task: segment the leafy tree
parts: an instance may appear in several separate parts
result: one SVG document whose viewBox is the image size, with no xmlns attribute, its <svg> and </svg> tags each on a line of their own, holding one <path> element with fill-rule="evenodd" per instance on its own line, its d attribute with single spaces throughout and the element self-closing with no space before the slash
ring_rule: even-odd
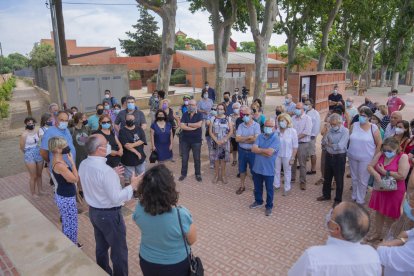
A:
<svg viewBox="0 0 414 276">
<path fill-rule="evenodd" d="M 161 18 L 163 23 L 162 36 L 161 42 L 159 43 L 161 46 L 161 53 L 160 62 L 157 75 L 157 84 L 156 86 L 158 90 L 168 91 L 169 87 L 170 80 L 173 61 L 173 57 L 175 42 L 176 13 L 177 9 L 177 0 L 136 0 L 139 4 L 146 8 L 151 10 L 158 14 Z"/>
<path fill-rule="evenodd" d="M 256 48 L 255 43 L 254 41 L 249 41 L 247 42 L 240 42 L 240 47 L 238 47 L 237 51 L 244 52 L 254 53 L 256 52 Z"/>
<path fill-rule="evenodd" d="M 190 11 L 194 13 L 195 11 L 200 10 L 204 11 L 207 10 L 210 14 L 210 21 L 212 26 L 214 39 L 215 64 L 216 78 L 216 90 L 217 94 L 216 101 L 222 101 L 224 89 L 224 77 L 226 72 L 228 59 L 228 47 L 231 34 L 231 30 L 236 20 L 238 12 L 238 6 L 243 5 L 243 0 L 188 0 L 191 2 L 190 7 Z"/>
<path fill-rule="evenodd" d="M 189 37 L 185 38 L 182 36 L 178 36 L 176 37 L 175 46 L 175 50 L 187 50 L 187 45 L 193 50 L 206 50 L 206 44 L 201 41 L 202 40 L 190 38 Z"/>
<path fill-rule="evenodd" d="M 19 70 L 28 66 L 29 64 L 29 59 L 25 56 L 21 54 L 17 53 L 13 53 L 11 54 L 10 54 L 6 57 L 0 57 L 0 74 L 4 74 L 11 73 L 15 70 Z"/>
<path fill-rule="evenodd" d="M 36 44 L 32 50 L 29 55 L 30 59 L 29 63 L 32 67 L 36 69 L 41 68 L 47 66 L 55 65 L 55 53 L 53 47 L 47 44 Z"/>
<path fill-rule="evenodd" d="M 155 19 L 148 11 L 147 9 L 138 6 L 140 16 L 136 24 L 132 26 L 135 31 L 133 32 L 125 32 L 129 38 L 125 40 L 119 39 L 121 47 L 125 53 L 131 56 L 144 56 L 158 54 L 161 52 L 161 39 L 157 32 L 159 28 Z"/>
</svg>

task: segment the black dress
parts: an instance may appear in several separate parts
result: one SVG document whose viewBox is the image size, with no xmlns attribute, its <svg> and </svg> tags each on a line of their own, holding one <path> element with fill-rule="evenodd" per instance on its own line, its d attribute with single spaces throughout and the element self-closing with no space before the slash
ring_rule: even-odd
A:
<svg viewBox="0 0 414 276">
<path fill-rule="evenodd" d="M 107 135 L 100 130 L 98 130 L 93 133 L 94 134 L 100 134 L 104 136 L 111 146 L 112 150 L 114 151 L 118 151 L 119 149 L 118 145 L 116 142 L 116 140 L 114 132 L 113 133 L 112 129 L 109 135 Z M 116 156 L 108 155 L 106 156 L 107 160 L 106 164 L 109 166 L 113 168 L 118 166 L 119 164 L 120 166 L 121 158 L 120 156 Z"/>
</svg>

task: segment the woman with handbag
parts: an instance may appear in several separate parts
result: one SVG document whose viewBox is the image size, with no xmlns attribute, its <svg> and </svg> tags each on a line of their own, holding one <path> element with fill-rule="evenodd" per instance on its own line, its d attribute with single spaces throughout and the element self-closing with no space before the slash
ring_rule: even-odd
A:
<svg viewBox="0 0 414 276">
<path fill-rule="evenodd" d="M 156 120 L 152 123 L 150 131 L 151 143 L 151 150 L 157 152 L 157 158 L 158 162 L 162 162 L 167 161 L 172 159 L 173 155 L 172 150 L 173 134 L 172 129 L 172 125 L 167 121 L 167 116 L 164 110 L 157 110 L 154 115 Z"/>
<path fill-rule="evenodd" d="M 145 174 L 137 192 L 139 202 L 136 207 L 133 217 L 134 221 L 140 229 L 141 235 L 141 241 L 139 253 L 140 262 L 140 266 L 144 276 L 149 276 L 153 275 L 162 276 L 185 276 L 190 275 L 191 245 L 195 243 L 196 239 L 196 229 L 193 222 L 191 214 L 186 208 L 176 206 L 179 194 L 177 192 L 173 174 L 164 164 L 160 164 L 149 169 Z"/>
<path fill-rule="evenodd" d="M 374 177 L 374 187 L 369 204 L 369 207 L 375 211 L 375 233 L 371 236 L 367 238 L 367 242 L 375 242 L 383 239 L 383 235 L 382 231 L 385 222 L 387 232 L 393 222 L 399 218 L 401 213 L 400 210 L 406 189 L 405 186 L 405 179 L 408 173 L 409 168 L 408 157 L 405 153 L 401 152 L 399 141 L 393 137 L 390 137 L 384 140 L 381 150 L 381 152 L 377 153 L 371 162 L 368 166 L 368 172 Z"/>
</svg>

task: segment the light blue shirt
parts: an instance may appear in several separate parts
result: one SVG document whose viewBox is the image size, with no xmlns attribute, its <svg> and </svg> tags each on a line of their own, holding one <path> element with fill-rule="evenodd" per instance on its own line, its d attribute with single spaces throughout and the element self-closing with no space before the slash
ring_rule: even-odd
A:
<svg viewBox="0 0 414 276">
<path fill-rule="evenodd" d="M 241 123 L 238 127 L 236 132 L 236 136 L 246 137 L 249 136 L 256 136 L 260 134 L 261 133 L 260 126 L 257 122 L 253 121 L 253 123 L 249 126 L 246 125 L 246 123 Z M 249 150 L 251 150 L 253 144 L 243 143 L 239 143 L 239 146 L 244 149 Z"/>
<path fill-rule="evenodd" d="M 98 130 L 99 126 L 99 116 L 96 114 L 92 115 L 88 118 L 88 124 L 87 124 L 90 128 L 93 131 Z"/>
<path fill-rule="evenodd" d="M 210 112 L 213 105 L 213 101 L 212 100 L 208 98 L 209 99 L 202 99 L 198 102 L 197 107 L 198 110 L 204 111 L 208 112 L 206 113 L 208 114 L 202 113 L 203 119 L 207 119 L 207 117 Z"/>
<path fill-rule="evenodd" d="M 72 159 L 76 161 L 76 152 L 75 148 L 73 144 L 72 136 L 70 133 L 69 129 L 62 130 L 56 127 L 57 126 L 51 126 L 53 127 L 49 127 L 42 138 L 41 143 L 41 149 L 48 151 L 49 151 L 49 160 L 51 161 L 48 163 L 52 164 L 53 160 L 53 153 L 48 150 L 48 143 L 50 138 L 57 137 L 62 137 L 67 141 L 69 148 L 70 146 L 70 151 L 72 155 Z M 72 166 L 68 159 L 66 154 L 64 154 L 63 157 L 68 166 Z M 52 170 L 52 166 L 50 165 L 49 167 L 50 171 Z"/>
<path fill-rule="evenodd" d="M 290 102 L 289 104 L 284 103 L 283 105 L 286 113 L 290 113 L 294 112 L 296 108 L 296 104 L 294 102 Z"/>
<path fill-rule="evenodd" d="M 144 211 L 142 204 L 138 203 L 133 216 L 135 222 L 141 231 L 140 256 L 145 260 L 152 263 L 166 265 L 175 264 L 181 262 L 188 257 L 187 255 L 180 227 L 176 208 L 173 207 L 170 212 L 154 216 Z M 192 217 L 189 211 L 183 207 L 179 207 L 183 230 L 187 234 L 192 223 Z M 187 251 L 190 252 L 189 246 Z"/>
<path fill-rule="evenodd" d="M 256 154 L 254 163 L 253 168 L 253 172 L 266 176 L 274 176 L 275 172 L 275 163 L 277 155 L 280 145 L 280 141 L 278 136 L 275 132 L 269 136 L 265 134 L 260 134 L 257 138 L 254 144 L 255 145 L 262 149 L 266 149 L 270 148 L 274 149 L 274 154 L 270 157 L 265 156 L 260 154 Z"/>
</svg>

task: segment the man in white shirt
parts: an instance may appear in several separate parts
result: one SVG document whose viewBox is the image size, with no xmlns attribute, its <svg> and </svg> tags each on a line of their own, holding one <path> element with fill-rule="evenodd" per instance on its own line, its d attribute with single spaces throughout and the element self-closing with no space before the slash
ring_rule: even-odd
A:
<svg viewBox="0 0 414 276">
<path fill-rule="evenodd" d="M 402 120 L 402 113 L 399 111 L 394 111 L 390 116 L 390 122 L 385 129 L 384 138 L 385 139 L 394 135 L 395 133 L 396 124 Z"/>
<path fill-rule="evenodd" d="M 312 129 L 312 120 L 309 116 L 305 114 L 304 109 L 303 103 L 297 103 L 294 111 L 295 115 L 292 119 L 293 125 L 297 133 L 298 137 L 298 151 L 292 169 L 292 178 L 291 183 L 295 182 L 296 174 L 297 162 L 299 162 L 300 170 L 300 186 L 301 190 L 306 190 L 306 161 L 308 156 L 310 143 L 311 139 Z"/>
<path fill-rule="evenodd" d="M 326 225 L 329 235 L 326 245 L 314 246 L 306 250 L 289 271 L 288 276 L 317 276 L 324 275 L 347 276 L 368 275 L 372 276 L 381 275 L 382 271 L 379 257 L 375 249 L 368 245 L 362 245 L 360 242 L 369 230 L 370 223 L 368 212 L 361 206 L 352 202 L 342 202 L 334 208 L 330 214 L 326 218 Z"/>
<path fill-rule="evenodd" d="M 414 275 L 414 228 L 403 232 L 394 240 L 392 240 L 381 243 L 377 249 L 381 263 L 384 268 L 384 276 L 410 276 Z M 414 192 L 411 192 L 404 201 L 403 208 L 405 216 L 412 222 L 414 222 Z"/>
<path fill-rule="evenodd" d="M 122 168 L 116 171 L 106 164 L 106 156 L 110 153 L 111 149 L 109 144 L 103 135 L 97 134 L 89 137 L 85 145 L 89 157 L 80 163 L 79 174 L 85 199 L 89 206 L 89 217 L 94 229 L 95 240 L 96 244 L 96 260 L 98 265 L 110 275 L 128 275 L 128 250 L 126 240 L 126 228 L 121 210 L 121 206 L 123 202 L 131 199 L 133 194 L 142 178 L 142 175 L 138 176 L 133 175 L 129 186 L 122 188 L 120 183 L 120 179 L 118 175 L 123 173 Z M 113 272 L 109 264 L 108 251 L 110 247 L 111 251 L 111 259 L 113 266 Z"/>
<path fill-rule="evenodd" d="M 312 100 L 311 99 L 307 99 L 304 103 L 304 108 L 306 112 L 306 114 L 310 117 L 312 121 L 311 140 L 309 144 L 309 153 L 308 153 L 311 158 L 311 170 L 307 172 L 308 175 L 312 175 L 316 174 L 316 164 L 317 160 L 316 151 L 316 139 L 320 132 L 321 124 L 321 120 L 319 112 L 315 109 L 314 110 L 314 105 Z"/>
</svg>

